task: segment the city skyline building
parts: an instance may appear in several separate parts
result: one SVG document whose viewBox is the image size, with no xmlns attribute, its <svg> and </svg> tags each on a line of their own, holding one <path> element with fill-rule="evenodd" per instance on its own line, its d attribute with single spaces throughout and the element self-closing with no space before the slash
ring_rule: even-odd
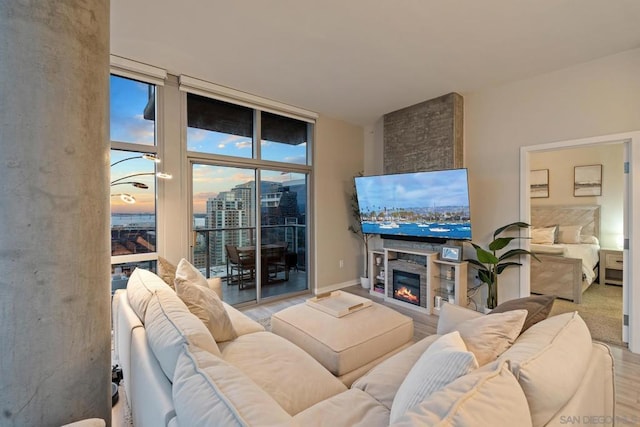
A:
<svg viewBox="0 0 640 427">
<path fill-rule="evenodd" d="M 196 233 L 196 243 L 194 249 L 194 265 L 200 268 L 206 267 L 207 248 L 214 275 L 226 274 L 226 269 L 221 270 L 219 266 L 226 266 L 227 258 L 226 245 L 247 246 L 255 244 L 256 211 L 253 207 L 256 193 L 256 181 L 247 181 L 206 200 L 206 211 L 205 215 L 194 216 L 194 230 L 206 230 L 209 235 L 208 249 L 205 233 Z M 296 246 L 296 226 L 305 222 L 298 201 L 299 196 L 286 182 L 262 181 L 260 198 L 262 237 L 262 243 L 286 242 L 291 249 Z M 291 181 L 297 190 L 306 188 L 304 183 Z"/>
</svg>

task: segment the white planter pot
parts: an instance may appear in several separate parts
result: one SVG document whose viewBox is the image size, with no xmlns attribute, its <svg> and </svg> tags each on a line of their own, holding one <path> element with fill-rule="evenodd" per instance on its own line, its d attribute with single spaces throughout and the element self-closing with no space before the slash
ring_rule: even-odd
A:
<svg viewBox="0 0 640 427">
<path fill-rule="evenodd" d="M 360 280 L 362 288 L 367 289 L 371 288 L 370 287 L 370 279 L 365 277 L 360 277 Z"/>
</svg>

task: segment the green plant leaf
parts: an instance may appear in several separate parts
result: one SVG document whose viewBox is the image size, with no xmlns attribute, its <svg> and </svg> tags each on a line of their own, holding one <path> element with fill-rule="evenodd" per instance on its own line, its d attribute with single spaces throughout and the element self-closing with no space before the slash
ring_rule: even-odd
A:
<svg viewBox="0 0 640 427">
<path fill-rule="evenodd" d="M 476 255 L 478 260 L 479 261 L 486 264 L 497 264 L 499 260 L 498 259 L 493 253 L 487 251 L 478 245 L 472 243 L 476 251 Z"/>
<path fill-rule="evenodd" d="M 514 266 L 519 266 L 523 265 L 521 263 L 513 262 L 508 262 L 504 263 L 501 263 L 496 266 L 496 270 L 497 274 L 501 274 L 506 268 Z"/>
<path fill-rule="evenodd" d="M 516 239 L 516 237 L 501 237 L 496 239 L 489 244 L 489 250 L 494 251 L 500 250 L 507 246 L 512 240 Z"/>
<path fill-rule="evenodd" d="M 484 264 L 479 261 L 475 259 L 466 259 L 469 263 L 474 265 L 478 267 L 479 270 L 486 271 L 488 272 L 489 270 Z"/>
<path fill-rule="evenodd" d="M 483 283 L 487 283 L 488 285 L 492 283 L 491 276 L 490 272 L 483 270 L 479 270 L 478 273 L 478 277 Z"/>
<path fill-rule="evenodd" d="M 506 252 L 499 257 L 499 261 L 501 261 L 514 257 L 524 255 L 530 255 L 537 259 L 538 259 L 534 254 L 529 251 L 522 249 L 513 249 Z"/>
<path fill-rule="evenodd" d="M 523 228 L 527 228 L 531 226 L 527 223 L 523 222 L 514 222 L 509 224 L 508 224 L 499 228 L 495 230 L 494 235 L 493 234 L 494 239 L 501 233 L 506 230 L 513 227 Z"/>
</svg>

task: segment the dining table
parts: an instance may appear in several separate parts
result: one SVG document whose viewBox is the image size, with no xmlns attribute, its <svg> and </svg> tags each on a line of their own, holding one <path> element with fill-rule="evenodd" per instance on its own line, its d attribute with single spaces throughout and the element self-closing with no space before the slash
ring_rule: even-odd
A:
<svg viewBox="0 0 640 427">
<path fill-rule="evenodd" d="M 286 266 L 285 257 L 287 249 L 287 244 L 273 243 L 268 244 L 264 244 L 260 246 L 261 267 L 261 282 L 264 284 L 271 284 L 286 281 L 288 280 L 288 269 Z M 237 246 L 238 254 L 245 256 L 252 256 L 255 260 L 256 252 L 256 245 L 250 245 L 246 246 Z M 284 278 L 277 278 L 279 271 L 284 272 Z"/>
</svg>

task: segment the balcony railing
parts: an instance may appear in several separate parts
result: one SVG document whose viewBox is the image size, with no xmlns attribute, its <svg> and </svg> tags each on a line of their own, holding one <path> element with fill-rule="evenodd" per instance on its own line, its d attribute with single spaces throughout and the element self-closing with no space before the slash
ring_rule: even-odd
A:
<svg viewBox="0 0 640 427">
<path fill-rule="evenodd" d="M 198 228 L 194 230 L 194 237 L 193 256 L 194 266 L 202 271 L 207 278 L 212 277 L 226 278 L 227 255 L 225 249 L 225 244 L 231 244 L 237 246 L 256 246 L 256 227 L 234 227 L 232 228 Z M 285 225 L 261 225 L 261 244 L 287 242 L 287 252 L 295 255 L 295 269 L 300 270 L 306 270 L 306 224 L 289 224 Z"/>
</svg>

